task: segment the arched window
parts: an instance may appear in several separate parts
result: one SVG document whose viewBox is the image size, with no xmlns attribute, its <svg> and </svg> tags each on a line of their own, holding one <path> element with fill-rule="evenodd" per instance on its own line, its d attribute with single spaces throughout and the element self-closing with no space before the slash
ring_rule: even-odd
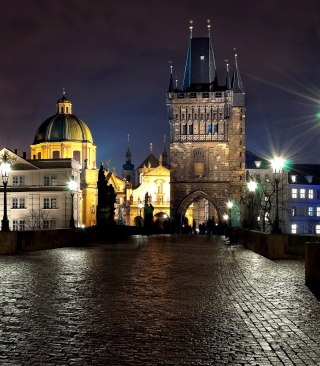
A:
<svg viewBox="0 0 320 366">
<path fill-rule="evenodd" d="M 79 162 L 80 162 L 80 151 L 73 151 L 73 159 Z"/>
</svg>

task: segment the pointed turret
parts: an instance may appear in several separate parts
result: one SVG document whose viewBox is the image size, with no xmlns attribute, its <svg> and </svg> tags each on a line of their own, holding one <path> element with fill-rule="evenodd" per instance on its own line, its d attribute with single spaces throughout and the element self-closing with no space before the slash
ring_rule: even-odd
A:
<svg viewBox="0 0 320 366">
<path fill-rule="evenodd" d="M 227 62 L 226 65 L 227 69 L 226 74 L 226 90 L 230 90 L 231 88 L 230 76 L 229 71 L 229 67 L 228 60 L 224 60 Z"/>
<path fill-rule="evenodd" d="M 172 74 L 173 68 L 171 61 L 169 61 L 170 67 L 170 79 L 168 92 L 172 92 L 174 91 L 173 76 Z"/>
<path fill-rule="evenodd" d="M 166 167 L 168 166 L 167 159 L 167 155 L 168 157 L 166 150 L 166 135 L 164 135 L 164 150 L 162 154 L 162 165 Z"/>
<path fill-rule="evenodd" d="M 122 173 L 122 178 L 127 180 L 128 182 L 132 182 L 133 185 L 135 185 L 135 173 L 134 166 L 131 162 L 131 158 L 132 156 L 129 145 L 130 137 L 129 133 L 128 135 L 128 146 L 126 154 L 126 162 L 123 166 Z"/>
<path fill-rule="evenodd" d="M 232 80 L 232 88 L 235 94 L 236 93 L 244 93 L 244 89 L 243 87 L 237 62 L 237 54 L 235 54 L 235 63 L 233 75 Z"/>
<path fill-rule="evenodd" d="M 182 90 L 184 91 L 188 90 L 201 91 L 208 91 L 214 88 L 218 85 L 217 78 L 215 60 L 210 37 L 202 37 L 192 38 L 192 30 L 193 26 L 190 26 L 190 38 L 187 56 Z M 210 25 L 208 22 L 208 32 L 210 36 Z"/>
<path fill-rule="evenodd" d="M 233 75 L 232 79 L 231 88 L 233 91 L 233 98 L 234 106 L 245 106 L 245 95 L 244 90 L 241 79 L 240 74 L 238 67 L 237 60 L 237 54 L 235 54 L 235 63 Z"/>
</svg>

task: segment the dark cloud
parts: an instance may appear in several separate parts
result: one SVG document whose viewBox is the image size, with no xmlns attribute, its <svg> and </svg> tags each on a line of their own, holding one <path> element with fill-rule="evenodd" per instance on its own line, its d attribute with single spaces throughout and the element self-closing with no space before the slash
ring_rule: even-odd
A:
<svg viewBox="0 0 320 366">
<path fill-rule="evenodd" d="M 0 45 L 2 53 L 0 60 L 0 107 L 1 146 L 28 151 L 38 127 L 48 117 L 54 113 L 56 100 L 60 97 L 64 86 L 73 106 L 74 113 L 89 125 L 98 148 L 98 160 L 110 160 L 119 174 L 124 163 L 127 146 L 127 134 L 130 133 L 133 162 L 137 167 L 149 152 L 149 143 L 153 142 L 155 156 L 163 150 L 163 134 L 169 135 L 169 127 L 166 117 L 165 95 L 169 81 L 169 59 L 173 62 L 174 72 L 181 86 L 189 37 L 188 20 L 194 19 L 194 37 L 207 35 L 206 20 L 210 17 L 212 26 L 211 35 L 220 82 L 225 78 L 225 58 L 233 65 L 233 47 L 237 48 L 239 65 L 247 98 L 247 147 L 261 154 L 270 154 L 272 147 L 282 149 L 297 161 L 320 162 L 318 151 L 319 123 L 315 116 L 319 110 L 320 52 L 320 3 L 312 0 L 301 2 L 287 0 L 258 2 L 250 0 L 212 1 L 145 0 L 99 1 L 80 0 L 28 1 L 11 0 L 3 5 L 0 17 Z"/>
</svg>

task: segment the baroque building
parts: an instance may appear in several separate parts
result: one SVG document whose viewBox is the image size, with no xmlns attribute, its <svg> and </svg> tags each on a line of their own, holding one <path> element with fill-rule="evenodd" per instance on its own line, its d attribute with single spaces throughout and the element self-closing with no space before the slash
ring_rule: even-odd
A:
<svg viewBox="0 0 320 366">
<path fill-rule="evenodd" d="M 96 146 L 94 145 L 92 135 L 86 123 L 72 113 L 72 103 L 65 95 L 64 89 L 63 94 L 56 104 L 56 114 L 48 118 L 41 124 L 36 133 L 33 144 L 31 146 L 31 163 L 38 164 L 38 160 L 43 165 L 48 164 L 53 161 L 58 161 L 62 159 L 70 159 L 78 163 L 78 171 L 71 172 L 71 177 L 76 178 L 78 186 L 81 190 L 79 208 L 79 218 L 78 223 L 87 226 L 91 226 L 96 224 L 97 188 L 98 169 L 96 167 Z"/>
<path fill-rule="evenodd" d="M 225 83 L 219 84 L 210 35 L 210 24 L 208 20 L 208 37 L 192 37 L 193 26 L 190 20 L 190 37 L 186 60 L 184 77 L 181 90 L 174 83 L 172 75 L 172 65 L 169 89 L 166 95 L 166 100 L 170 130 L 170 176 L 171 202 L 170 206 L 171 216 L 176 218 L 178 226 L 185 222 L 186 211 L 191 204 L 203 201 L 207 211 L 203 219 L 213 219 L 216 223 L 221 221 L 222 215 L 227 212 L 226 203 L 231 198 L 233 202 L 232 224 L 236 225 L 240 222 L 239 212 L 241 193 L 245 180 L 245 154 L 246 146 L 245 123 L 245 95 L 238 67 L 236 54 L 232 77 L 229 73 L 229 65 L 227 64 Z M 189 226 L 193 224 L 189 219 Z"/>
</svg>

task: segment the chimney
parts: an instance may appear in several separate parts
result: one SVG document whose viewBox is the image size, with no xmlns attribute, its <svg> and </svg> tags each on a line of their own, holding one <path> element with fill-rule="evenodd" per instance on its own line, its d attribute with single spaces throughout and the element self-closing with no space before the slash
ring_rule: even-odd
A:
<svg viewBox="0 0 320 366">
<path fill-rule="evenodd" d="M 23 159 L 25 159 L 26 161 L 27 157 L 27 153 L 25 152 L 23 152 Z"/>
</svg>

